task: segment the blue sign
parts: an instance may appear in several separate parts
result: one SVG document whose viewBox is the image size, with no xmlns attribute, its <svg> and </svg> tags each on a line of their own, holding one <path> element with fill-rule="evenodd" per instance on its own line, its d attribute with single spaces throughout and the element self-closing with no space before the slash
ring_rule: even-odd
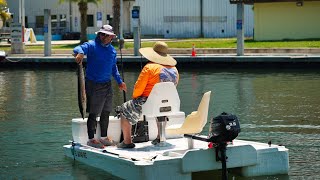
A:
<svg viewBox="0 0 320 180">
<path fill-rule="evenodd" d="M 46 23 L 43 28 L 44 33 L 48 33 L 48 25 Z"/>
<path fill-rule="evenodd" d="M 237 20 L 237 25 L 236 23 L 237 29 L 238 30 L 242 30 L 242 20 Z"/>
<path fill-rule="evenodd" d="M 139 10 L 135 9 L 133 9 L 132 12 L 132 18 L 139 18 Z"/>
<path fill-rule="evenodd" d="M 97 12 L 97 21 L 102 21 L 102 12 Z"/>
</svg>

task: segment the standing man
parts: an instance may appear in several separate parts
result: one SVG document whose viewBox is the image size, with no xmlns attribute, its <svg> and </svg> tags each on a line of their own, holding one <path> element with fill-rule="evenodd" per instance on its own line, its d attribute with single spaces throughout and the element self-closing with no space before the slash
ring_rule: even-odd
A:
<svg viewBox="0 0 320 180">
<path fill-rule="evenodd" d="M 100 30 L 96 32 L 97 36 L 93 41 L 86 42 L 74 48 L 73 52 L 76 55 L 75 60 L 77 63 L 81 63 L 85 54 L 87 57 L 86 80 L 85 84 L 87 100 L 87 111 L 89 115 L 87 123 L 88 140 L 87 145 L 97 148 L 103 148 L 105 146 L 116 145 L 107 135 L 107 133 L 109 122 L 109 116 L 112 109 L 112 98 L 113 94 L 111 84 L 111 74 L 118 84 L 120 90 L 127 90 L 126 84 L 123 82 L 117 67 L 116 50 L 111 44 L 112 39 L 115 37 L 112 26 L 108 25 L 103 25 Z M 100 115 L 101 138 L 99 140 L 94 138 L 94 134 L 96 130 L 96 117 Z"/>
</svg>

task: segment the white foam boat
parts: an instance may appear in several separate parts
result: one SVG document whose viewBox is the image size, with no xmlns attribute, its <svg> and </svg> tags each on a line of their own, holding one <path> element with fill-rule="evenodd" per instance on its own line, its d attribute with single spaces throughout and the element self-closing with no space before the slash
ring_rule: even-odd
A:
<svg viewBox="0 0 320 180">
<path fill-rule="evenodd" d="M 148 122 L 148 134 L 150 142 L 136 143 L 136 147 L 132 149 L 120 149 L 114 146 L 110 146 L 103 149 L 98 149 L 87 146 L 87 133 L 86 120 L 80 118 L 72 119 L 72 130 L 73 140 L 71 144 L 63 146 L 64 150 L 66 156 L 86 164 L 106 171 L 111 174 L 124 179 L 192 179 L 192 173 L 205 171 L 222 169 L 222 162 L 216 159 L 216 148 L 208 148 L 208 142 L 190 138 L 185 138 L 183 134 L 195 134 L 200 133 L 207 122 L 208 109 L 210 98 L 210 91 L 205 93 L 199 105 L 198 110 L 193 112 L 185 118 L 185 113 L 180 110 L 180 100 L 175 87 L 172 83 L 159 83 L 153 89 L 147 101 L 143 106 L 143 113 L 145 118 Z M 228 168 L 237 168 L 241 175 L 246 176 L 260 176 L 269 175 L 288 174 L 289 168 L 289 157 L 288 150 L 283 146 L 265 144 L 256 142 L 239 140 L 235 139 L 232 143 L 227 145 L 225 153 L 228 158 L 225 164 Z M 110 117 L 110 121 L 107 135 L 116 141 L 120 141 L 120 135 L 121 131 L 119 118 L 114 117 Z M 158 132 L 157 127 L 157 122 L 155 117 L 168 117 L 169 121 L 165 127 L 164 122 L 158 122 L 161 142 L 156 146 L 151 144 L 151 141 L 156 138 Z M 98 125 L 97 131 L 94 137 L 99 138 L 100 130 Z M 206 139 L 206 137 L 200 136 L 196 136 L 200 139 Z"/>
</svg>

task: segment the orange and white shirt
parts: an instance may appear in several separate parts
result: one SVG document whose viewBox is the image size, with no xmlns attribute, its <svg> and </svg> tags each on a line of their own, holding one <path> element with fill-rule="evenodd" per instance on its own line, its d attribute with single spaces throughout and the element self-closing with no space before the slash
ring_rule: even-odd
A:
<svg viewBox="0 0 320 180">
<path fill-rule="evenodd" d="M 175 66 L 171 66 L 163 65 L 151 62 L 147 64 L 146 64 L 142 70 L 135 84 L 133 92 L 133 99 L 137 98 L 141 96 L 144 97 L 148 97 L 153 87 L 156 83 L 163 82 L 172 82 L 176 85 L 178 84 L 179 78 L 179 74 L 177 69 Z"/>
</svg>

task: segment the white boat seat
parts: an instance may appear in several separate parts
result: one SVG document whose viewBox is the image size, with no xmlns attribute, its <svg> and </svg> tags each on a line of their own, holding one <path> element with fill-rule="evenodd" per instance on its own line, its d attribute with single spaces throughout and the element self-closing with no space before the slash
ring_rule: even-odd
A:
<svg viewBox="0 0 320 180">
<path fill-rule="evenodd" d="M 197 111 L 193 111 L 192 113 L 187 116 L 183 124 L 181 125 L 172 125 L 167 127 L 166 129 L 166 133 L 169 134 L 196 134 L 200 133 L 203 129 L 207 122 L 208 112 L 210 99 L 211 91 L 209 91 L 204 94 L 198 107 Z"/>
<path fill-rule="evenodd" d="M 169 116 L 174 114 L 178 112 L 180 112 L 180 99 L 177 90 L 175 86 L 172 82 L 161 82 L 156 84 L 155 84 L 147 100 L 142 106 L 142 115 L 156 117 L 165 116 Z"/>
<path fill-rule="evenodd" d="M 142 106 L 142 114 L 141 119 L 144 115 L 148 119 L 152 119 L 157 120 L 158 125 L 159 129 L 158 129 L 160 137 L 160 142 L 164 142 L 165 140 L 165 133 L 166 119 L 171 116 L 174 116 L 178 114 L 181 114 L 180 107 L 180 99 L 175 85 L 171 82 L 161 82 L 156 84 L 155 84 L 147 100 Z"/>
</svg>

